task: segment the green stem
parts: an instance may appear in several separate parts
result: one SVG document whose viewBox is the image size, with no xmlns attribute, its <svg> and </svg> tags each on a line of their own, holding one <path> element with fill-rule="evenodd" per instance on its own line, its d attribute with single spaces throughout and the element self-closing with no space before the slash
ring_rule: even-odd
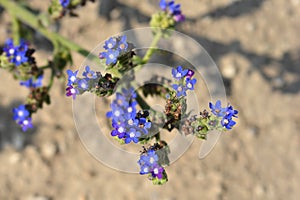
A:
<svg viewBox="0 0 300 200">
<path fill-rule="evenodd" d="M 12 16 L 12 28 L 13 40 L 16 45 L 19 44 L 20 44 L 20 25 L 18 20 L 16 16 L 12 13 L 9 14 Z"/>
<path fill-rule="evenodd" d="M 0 0 L 0 3 L 9 13 L 13 13 L 14 16 L 24 23 L 30 26 L 39 32 L 52 42 L 59 41 L 60 43 L 68 48 L 73 50 L 77 52 L 83 56 L 86 57 L 89 55 L 89 51 L 83 48 L 79 45 L 63 37 L 56 33 L 52 32 L 51 32 L 44 27 L 40 24 L 38 16 L 34 14 L 25 8 L 14 2 L 10 0 Z"/>
<path fill-rule="evenodd" d="M 154 37 L 152 41 L 148 50 L 142 60 L 143 64 L 148 62 L 155 51 L 157 47 L 157 45 L 162 36 L 161 32 L 157 32 Z"/>
</svg>

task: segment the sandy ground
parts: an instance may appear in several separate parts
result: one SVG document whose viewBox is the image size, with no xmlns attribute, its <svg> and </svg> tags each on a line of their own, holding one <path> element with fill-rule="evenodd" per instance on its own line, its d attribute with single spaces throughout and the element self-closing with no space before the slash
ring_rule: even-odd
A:
<svg viewBox="0 0 300 200">
<path fill-rule="evenodd" d="M 246 199 L 295 200 L 300 198 L 300 162 L 299 158 L 300 146 L 300 116 L 299 112 L 300 104 L 300 40 L 300 0 L 244 0 L 240 1 L 220 0 L 195 0 L 185 1 L 181 0 L 182 7 L 187 16 L 186 22 L 179 26 L 178 30 L 190 36 L 203 45 L 219 67 L 230 78 L 224 79 L 227 89 L 229 101 L 240 111 L 237 127 L 222 136 L 210 155 L 203 160 L 198 160 L 200 141 L 195 141 L 180 159 L 168 167 L 169 182 L 163 186 L 154 186 L 142 176 L 120 172 L 105 166 L 92 157 L 83 146 L 77 134 L 72 115 L 72 100 L 64 97 L 63 84 L 57 81 L 52 91 L 52 105 L 48 106 L 33 117 L 36 128 L 28 133 L 22 133 L 12 120 L 11 109 L 22 101 L 27 92 L 26 88 L 22 88 L 5 72 L 1 70 L 0 101 L 0 142 L 1 146 L 0 159 L 0 199 L 26 199 L 30 200 L 69 199 L 83 200 L 94 199 L 163 199 L 167 200 L 184 199 L 235 200 Z M 156 9 L 154 1 L 120 0 L 121 4 L 110 13 L 110 22 L 105 16 L 99 16 L 99 2 L 93 4 L 89 3 L 86 7 L 78 10 L 80 18 L 74 19 L 66 18 L 62 20 L 60 33 L 91 50 L 100 42 L 109 36 L 133 28 L 147 26 L 147 19 Z M 1 18 L 0 39 L 2 43 L 8 35 L 6 29 L 7 17 L 4 13 Z M 50 56 L 46 50 L 41 50 L 37 55 L 38 62 L 43 63 Z M 74 64 L 80 66 L 84 58 L 74 53 Z M 45 5 L 39 1 L 31 1 L 35 7 L 45 9 Z"/>
</svg>

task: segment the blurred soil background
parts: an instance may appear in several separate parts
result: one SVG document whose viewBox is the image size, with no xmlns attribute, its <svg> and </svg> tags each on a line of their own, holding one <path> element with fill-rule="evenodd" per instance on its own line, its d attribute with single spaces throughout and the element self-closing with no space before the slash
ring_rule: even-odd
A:
<svg viewBox="0 0 300 200">
<path fill-rule="evenodd" d="M 180 159 L 167 168 L 169 182 L 163 186 L 155 186 L 144 176 L 119 172 L 105 166 L 92 157 L 83 146 L 77 134 L 72 113 L 72 100 L 64 96 L 64 84 L 56 81 L 52 92 L 52 104 L 39 111 L 33 118 L 35 129 L 27 133 L 22 133 L 12 119 L 12 108 L 23 102 L 28 90 L 22 87 L 6 72 L 1 69 L 0 100 L 0 200 L 47 200 L 142 199 L 179 200 L 183 199 L 236 200 L 252 199 L 259 200 L 300 200 L 300 109 L 300 0 L 177 0 L 188 19 L 176 29 L 197 40 L 209 53 L 223 74 L 229 102 L 240 111 L 237 126 L 230 132 L 223 134 L 212 152 L 204 160 L 199 160 L 198 155 L 201 142 L 196 140 Z M 79 18 L 64 17 L 61 21 L 59 33 L 90 50 L 110 36 L 131 28 L 146 27 L 152 13 L 159 9 L 156 0 L 100 0 L 78 9 Z M 38 50 L 36 54 L 38 63 L 45 63 L 50 56 L 49 51 L 50 47 L 38 33 L 35 45 Z M 0 20 L 0 39 L 1 45 L 9 35 L 6 28 L 9 21 L 8 15 L 3 11 Z M 30 0 L 32 7 L 46 11 L 49 1 Z M 74 52 L 74 69 L 80 66 L 84 59 Z"/>
</svg>

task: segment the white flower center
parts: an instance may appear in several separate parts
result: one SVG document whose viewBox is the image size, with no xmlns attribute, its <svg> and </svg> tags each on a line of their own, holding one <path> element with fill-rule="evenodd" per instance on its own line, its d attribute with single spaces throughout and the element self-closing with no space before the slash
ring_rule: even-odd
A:
<svg viewBox="0 0 300 200">
<path fill-rule="evenodd" d="M 17 61 L 21 61 L 21 56 L 17 56 L 16 59 Z"/>
<path fill-rule="evenodd" d="M 111 53 L 109 56 L 110 59 L 113 59 L 114 57 L 113 53 L 112 55 Z"/>
<path fill-rule="evenodd" d="M 113 44 L 111 43 L 110 42 L 107 46 L 109 47 L 107 48 L 111 48 L 109 49 L 113 48 Z"/>
<path fill-rule="evenodd" d="M 135 137 L 135 133 L 133 132 L 130 133 L 130 138 L 131 138 Z"/>
<path fill-rule="evenodd" d="M 126 110 L 130 113 L 133 111 L 132 107 L 130 107 Z"/>
<path fill-rule="evenodd" d="M 177 78 L 181 77 L 181 73 L 177 72 L 176 76 Z"/>
<path fill-rule="evenodd" d="M 124 128 L 123 127 L 119 127 L 118 130 L 119 133 L 123 133 L 124 132 Z"/>
<path fill-rule="evenodd" d="M 149 171 L 148 167 L 147 167 L 142 170 L 146 173 L 150 172 Z"/>
<path fill-rule="evenodd" d="M 71 94 L 75 94 L 76 92 L 77 91 L 73 88 L 70 90 Z"/>
<path fill-rule="evenodd" d="M 133 125 L 133 120 L 131 119 L 127 121 L 129 122 L 128 123 L 129 125 Z"/>
<path fill-rule="evenodd" d="M 24 125 L 28 125 L 29 124 L 28 120 L 24 120 L 23 123 Z"/>
<path fill-rule="evenodd" d="M 159 172 L 157 168 L 156 168 L 153 170 L 154 174 L 158 174 Z"/>
<path fill-rule="evenodd" d="M 115 116 L 118 116 L 116 117 L 120 116 L 120 111 L 115 111 L 114 115 L 115 113 Z"/>
<path fill-rule="evenodd" d="M 188 83 L 187 86 L 188 88 L 192 88 L 192 84 L 190 83 Z"/>
<path fill-rule="evenodd" d="M 20 116 L 20 117 L 24 115 L 23 111 L 18 111 L 18 116 Z"/>
<path fill-rule="evenodd" d="M 12 54 L 14 54 L 15 51 L 12 47 L 10 50 L 9 48 L 9 53 Z"/>
<path fill-rule="evenodd" d="M 71 76 L 70 80 L 73 82 L 77 79 L 76 78 L 75 76 Z"/>
<path fill-rule="evenodd" d="M 228 124 L 230 122 L 226 119 L 223 120 L 224 124 Z"/>
<path fill-rule="evenodd" d="M 81 86 L 83 88 L 87 88 L 87 84 L 86 83 L 82 83 Z"/>
<path fill-rule="evenodd" d="M 152 156 L 150 159 L 150 163 L 153 164 L 155 160 Z"/>
</svg>

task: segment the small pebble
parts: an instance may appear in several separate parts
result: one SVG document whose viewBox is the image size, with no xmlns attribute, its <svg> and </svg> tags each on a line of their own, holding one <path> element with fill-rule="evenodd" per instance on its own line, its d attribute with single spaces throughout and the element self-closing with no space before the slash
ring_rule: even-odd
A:
<svg viewBox="0 0 300 200">
<path fill-rule="evenodd" d="M 57 146 L 52 142 L 46 142 L 46 143 L 42 145 L 41 150 L 42 157 L 43 156 L 46 158 L 52 158 L 57 152 Z"/>
</svg>

